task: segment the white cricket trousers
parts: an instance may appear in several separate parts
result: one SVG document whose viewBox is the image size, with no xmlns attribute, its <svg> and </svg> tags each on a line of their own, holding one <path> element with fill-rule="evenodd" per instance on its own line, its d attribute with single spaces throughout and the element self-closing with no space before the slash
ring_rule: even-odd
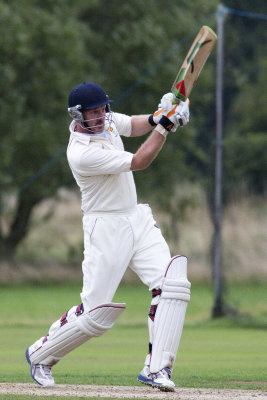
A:
<svg viewBox="0 0 267 400">
<path fill-rule="evenodd" d="M 171 257 L 169 248 L 160 230 L 157 226 L 152 214 L 150 207 L 148 205 L 140 204 L 131 211 L 124 214 L 120 213 L 86 214 L 83 218 L 84 240 L 84 260 L 82 265 L 83 273 L 83 288 L 81 297 L 85 310 L 90 310 L 102 303 L 111 302 L 116 291 L 128 266 L 135 272 L 143 283 L 148 286 L 149 290 L 160 287 L 168 264 Z"/>
</svg>

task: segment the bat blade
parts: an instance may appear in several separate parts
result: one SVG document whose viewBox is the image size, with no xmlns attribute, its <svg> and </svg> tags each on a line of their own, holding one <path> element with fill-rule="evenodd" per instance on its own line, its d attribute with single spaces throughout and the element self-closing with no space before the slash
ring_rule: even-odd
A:
<svg viewBox="0 0 267 400">
<path fill-rule="evenodd" d="M 202 27 L 195 38 L 175 79 L 171 90 L 174 96 L 174 103 L 179 103 L 179 101 L 185 101 L 189 96 L 207 59 L 213 48 L 217 40 L 217 36 L 211 28 L 207 26 L 202 26 Z"/>
</svg>

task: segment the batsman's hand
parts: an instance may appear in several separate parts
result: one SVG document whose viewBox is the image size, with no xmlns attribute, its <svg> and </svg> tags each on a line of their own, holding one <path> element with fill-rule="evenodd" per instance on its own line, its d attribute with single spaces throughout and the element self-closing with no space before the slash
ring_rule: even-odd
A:
<svg viewBox="0 0 267 400">
<path fill-rule="evenodd" d="M 172 96 L 171 100 L 169 95 L 167 99 L 163 100 L 169 103 L 166 104 L 167 111 L 164 110 L 164 112 L 162 116 L 159 121 L 159 124 L 163 126 L 167 131 L 170 131 L 175 132 L 179 126 L 180 127 L 185 126 L 189 121 L 189 100 L 188 98 L 185 102 L 181 102 L 178 104 L 173 105 L 172 102 L 173 96 L 171 93 Z M 171 101 L 171 106 L 169 105 L 170 103 Z"/>
<path fill-rule="evenodd" d="M 158 105 L 158 110 L 157 110 L 149 117 L 152 118 L 152 121 L 150 120 L 151 125 L 157 125 L 164 114 L 164 113 L 168 113 L 172 109 L 174 105 L 172 102 L 173 98 L 174 98 L 172 93 L 166 93 L 162 98 L 159 104 Z"/>
<path fill-rule="evenodd" d="M 156 126 L 159 122 L 161 118 L 164 114 L 164 110 L 162 108 L 158 108 L 158 110 L 153 113 L 149 118 L 150 123 L 152 126 Z"/>
<path fill-rule="evenodd" d="M 159 102 L 158 108 L 160 108 L 164 110 L 166 114 L 167 113 L 171 111 L 171 110 L 174 106 L 173 102 L 174 96 L 171 92 L 166 94 L 161 98 L 160 104 Z"/>
</svg>

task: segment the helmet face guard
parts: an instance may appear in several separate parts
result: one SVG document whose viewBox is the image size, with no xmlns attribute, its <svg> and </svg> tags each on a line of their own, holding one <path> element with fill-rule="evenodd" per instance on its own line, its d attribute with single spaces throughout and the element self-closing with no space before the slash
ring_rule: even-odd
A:
<svg viewBox="0 0 267 400">
<path fill-rule="evenodd" d="M 76 106 L 68 108 L 68 112 L 71 118 L 77 122 L 82 128 L 87 130 L 91 133 L 93 133 L 94 128 L 96 128 L 100 125 L 98 125 L 98 121 L 104 117 L 97 117 L 90 119 L 85 119 L 81 110 L 81 105 L 76 105 Z M 108 130 L 112 121 L 112 112 L 110 111 L 110 107 L 108 104 L 106 107 L 105 121 L 104 126 L 104 130 Z M 90 123 L 90 126 L 88 126 L 88 123 Z M 95 125 L 92 124 L 94 121 Z"/>
<path fill-rule="evenodd" d="M 70 117 L 76 121 L 81 127 L 88 130 L 89 132 L 93 132 L 92 128 L 99 127 L 98 120 L 104 117 L 99 117 L 88 120 L 84 119 L 83 111 L 95 109 L 106 105 L 105 129 L 108 129 L 110 125 L 112 117 L 110 106 L 110 102 L 109 98 L 99 84 L 85 82 L 80 84 L 73 88 L 69 96 L 69 105 L 68 110 Z M 96 121 L 96 125 L 92 125 L 90 122 L 90 128 L 87 123 L 92 121 Z"/>
</svg>

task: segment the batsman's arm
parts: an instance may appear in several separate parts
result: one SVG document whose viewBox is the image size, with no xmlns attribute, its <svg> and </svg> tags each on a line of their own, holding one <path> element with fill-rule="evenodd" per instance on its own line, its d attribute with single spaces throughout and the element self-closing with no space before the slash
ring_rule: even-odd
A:
<svg viewBox="0 0 267 400">
<path fill-rule="evenodd" d="M 131 167 L 131 171 L 141 170 L 147 168 L 156 157 L 160 151 L 166 139 L 166 135 L 158 131 L 158 125 L 150 135 L 133 156 Z"/>
<path fill-rule="evenodd" d="M 160 118 L 158 123 L 154 129 L 151 134 L 134 155 L 132 161 L 131 166 L 131 170 L 141 170 L 147 168 L 156 157 L 160 151 L 166 139 L 168 132 L 171 131 L 175 132 L 179 126 L 185 126 L 189 120 L 189 109 L 188 105 L 189 101 L 187 100 L 185 103 L 181 102 L 180 105 L 171 105 L 168 111 L 164 111 Z M 149 123 L 151 130 L 151 125 L 146 115 L 141 117 L 146 118 L 147 121 L 143 121 L 144 125 L 143 128 L 147 127 Z M 139 133 L 142 132 L 140 128 Z M 138 120 L 139 123 L 142 120 Z"/>
<path fill-rule="evenodd" d="M 136 137 L 144 135 L 151 131 L 152 127 L 150 123 L 149 122 L 149 115 L 137 115 L 131 117 L 131 129 L 132 127 L 131 137 Z"/>
<path fill-rule="evenodd" d="M 131 167 L 131 171 L 141 170 L 147 168 L 156 157 L 163 145 L 165 141 L 165 137 L 161 134 L 155 129 L 147 139 L 141 146 L 133 156 Z M 151 123 L 149 121 L 149 115 L 138 115 L 131 117 L 131 124 L 132 128 L 131 137 L 136 137 L 144 135 L 151 131 L 152 127 Z"/>
</svg>

